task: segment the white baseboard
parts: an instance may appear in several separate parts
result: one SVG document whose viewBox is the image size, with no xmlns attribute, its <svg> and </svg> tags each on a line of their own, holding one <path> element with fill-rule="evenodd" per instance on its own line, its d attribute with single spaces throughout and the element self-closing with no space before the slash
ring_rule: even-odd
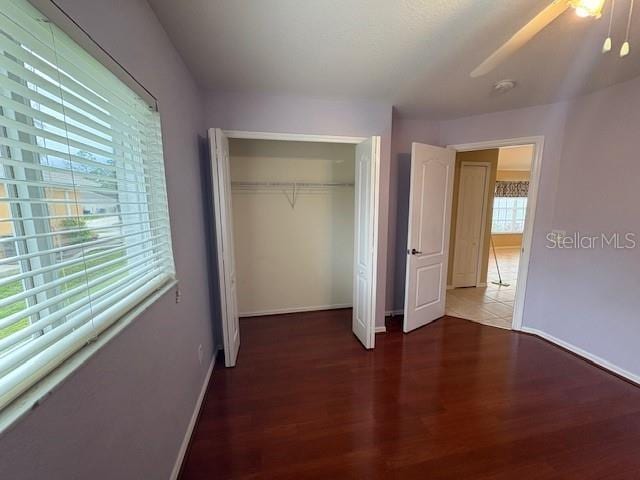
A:
<svg viewBox="0 0 640 480">
<path fill-rule="evenodd" d="M 376 334 L 381 333 L 386 333 L 387 329 L 386 330 L 386 326 L 377 326 L 379 327 L 375 327 L 375 332 Z"/>
<path fill-rule="evenodd" d="M 403 309 L 400 309 L 396 310 L 389 310 L 385 312 L 385 317 L 395 316 L 398 315 L 402 315 L 404 314 L 404 310 Z"/>
<path fill-rule="evenodd" d="M 532 328 L 523 326 L 519 331 L 535 335 L 560 346 L 586 359 L 595 364 L 620 376 L 625 378 L 638 385 L 640 385 L 640 376 L 632 373 L 602 358 L 565 341 L 559 339 L 545 332 Z"/>
<path fill-rule="evenodd" d="M 240 312 L 238 317 L 250 317 L 282 314 L 299 313 L 316 311 L 340 309 L 352 308 L 352 304 L 334 304 L 332 305 L 326 305 L 306 307 L 302 307 L 277 309 L 249 312 Z"/>
<path fill-rule="evenodd" d="M 214 350 L 212 359 L 206 375 L 199 395 L 191 418 L 181 445 L 177 458 L 170 476 L 170 480 L 177 480 L 193 433 L 202 405 L 210 380 L 215 364 L 218 351 Z"/>
</svg>

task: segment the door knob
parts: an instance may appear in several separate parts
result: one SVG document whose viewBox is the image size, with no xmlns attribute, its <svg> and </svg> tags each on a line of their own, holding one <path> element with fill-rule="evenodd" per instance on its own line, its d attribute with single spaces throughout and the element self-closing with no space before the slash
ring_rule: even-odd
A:
<svg viewBox="0 0 640 480">
<path fill-rule="evenodd" d="M 412 254 L 410 255 L 417 255 L 422 254 L 422 252 L 415 249 L 415 248 L 413 249 L 412 249 L 410 253 Z"/>
</svg>

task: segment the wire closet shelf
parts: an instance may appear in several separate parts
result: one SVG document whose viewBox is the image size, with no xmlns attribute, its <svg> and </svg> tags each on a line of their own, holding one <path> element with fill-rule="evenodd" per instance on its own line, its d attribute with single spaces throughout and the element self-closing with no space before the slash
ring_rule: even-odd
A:
<svg viewBox="0 0 640 480">
<path fill-rule="evenodd" d="M 283 182 L 248 182 L 234 181 L 232 184 L 232 190 L 236 191 L 251 192 L 262 192 L 271 193 L 269 192 L 283 193 L 293 210 L 300 194 L 314 194 L 327 192 L 337 188 L 352 188 L 355 184 L 352 182 L 299 182 L 295 181 Z"/>
</svg>

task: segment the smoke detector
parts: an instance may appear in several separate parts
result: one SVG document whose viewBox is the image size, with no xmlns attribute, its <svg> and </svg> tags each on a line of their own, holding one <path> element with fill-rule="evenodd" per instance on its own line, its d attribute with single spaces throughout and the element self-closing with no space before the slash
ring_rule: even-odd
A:
<svg viewBox="0 0 640 480">
<path fill-rule="evenodd" d="M 493 89 L 493 93 L 498 94 L 504 94 L 510 91 L 515 88 L 517 84 L 515 80 L 508 79 L 504 79 L 494 84 Z"/>
</svg>

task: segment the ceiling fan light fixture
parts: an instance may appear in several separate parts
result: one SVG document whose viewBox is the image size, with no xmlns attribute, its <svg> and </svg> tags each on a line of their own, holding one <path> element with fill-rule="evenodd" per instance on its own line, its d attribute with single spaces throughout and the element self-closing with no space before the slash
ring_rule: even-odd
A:
<svg viewBox="0 0 640 480">
<path fill-rule="evenodd" d="M 569 0 L 569 4 L 575 9 L 577 16 L 585 18 L 592 17 L 597 19 L 601 17 L 605 2 L 605 0 Z"/>
</svg>

